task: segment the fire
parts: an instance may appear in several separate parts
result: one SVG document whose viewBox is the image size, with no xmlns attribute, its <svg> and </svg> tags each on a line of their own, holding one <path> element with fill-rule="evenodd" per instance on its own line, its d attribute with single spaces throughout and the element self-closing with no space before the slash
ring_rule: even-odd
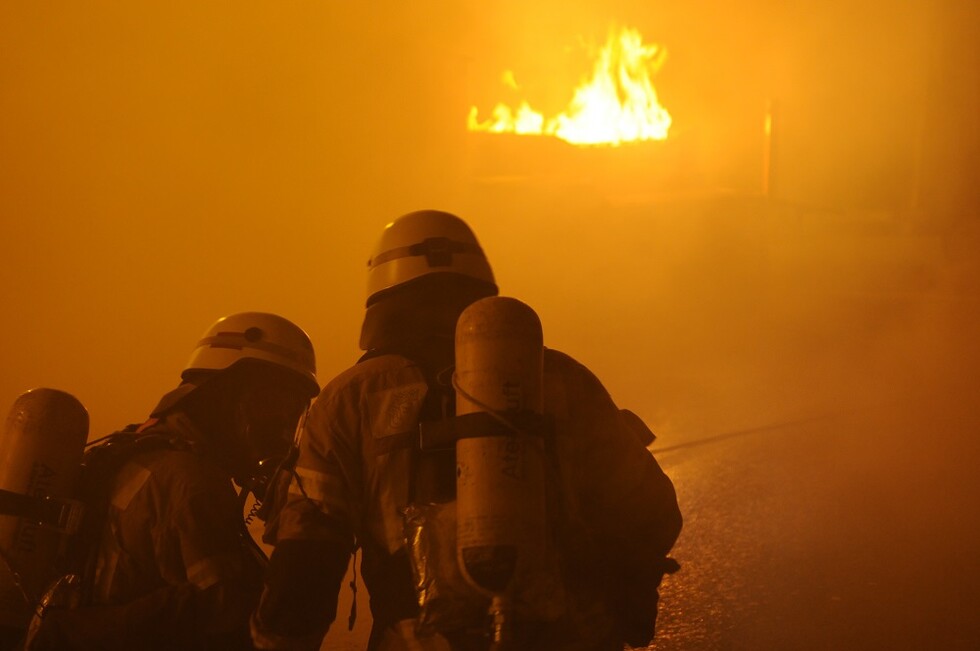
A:
<svg viewBox="0 0 980 651">
<path fill-rule="evenodd" d="M 575 145 L 618 145 L 624 142 L 667 139 L 672 117 L 659 102 L 651 78 L 661 67 L 666 57 L 666 50 L 658 44 L 644 44 L 638 30 L 623 27 L 618 33 L 612 29 L 606 43 L 596 56 L 591 76 L 577 87 L 567 108 L 559 114 L 547 119 L 524 100 L 516 110 L 502 103 L 496 105 L 489 119 L 480 121 L 477 106 L 471 107 L 468 119 L 469 131 L 555 136 Z M 513 72 L 505 71 L 504 83 L 516 89 Z"/>
</svg>

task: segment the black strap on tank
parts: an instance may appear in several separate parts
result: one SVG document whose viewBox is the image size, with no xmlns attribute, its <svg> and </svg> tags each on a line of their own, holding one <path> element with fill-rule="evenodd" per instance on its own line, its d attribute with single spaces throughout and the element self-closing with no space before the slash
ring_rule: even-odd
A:
<svg viewBox="0 0 980 651">
<path fill-rule="evenodd" d="M 82 514 L 82 504 L 76 500 L 62 499 L 46 496 L 33 496 L 2 489 L 0 489 L 0 514 L 24 518 L 34 523 L 52 528 L 70 534 L 76 530 Z"/>
</svg>

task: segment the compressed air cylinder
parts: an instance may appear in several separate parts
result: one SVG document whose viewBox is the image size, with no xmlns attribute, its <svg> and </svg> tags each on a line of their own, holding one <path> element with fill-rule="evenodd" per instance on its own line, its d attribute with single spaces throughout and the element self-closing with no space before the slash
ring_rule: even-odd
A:
<svg viewBox="0 0 980 651">
<path fill-rule="evenodd" d="M 79 474 L 89 427 L 88 413 L 79 401 L 69 393 L 47 388 L 38 388 L 22 394 L 13 404 L 0 437 L 0 488 L 10 492 L 39 497 L 70 498 Z M 63 533 L 21 517 L 0 514 L 0 626 L 18 628 L 26 625 L 34 605 L 28 603 L 29 598 L 37 599 L 50 582 L 56 578 L 55 564 L 65 540 Z"/>
<path fill-rule="evenodd" d="M 545 553 L 546 535 L 545 460 L 542 436 L 506 426 L 492 428 L 493 435 L 461 438 L 456 442 L 457 470 L 457 549 L 460 568 L 466 580 L 490 597 L 513 590 L 512 581 L 537 564 Z M 519 413 L 543 413 L 543 348 L 541 324 L 534 310 L 514 298 L 490 297 L 472 304 L 460 316 L 456 330 L 456 411 L 458 416 L 479 412 L 491 413 L 496 424 L 517 422 Z"/>
</svg>

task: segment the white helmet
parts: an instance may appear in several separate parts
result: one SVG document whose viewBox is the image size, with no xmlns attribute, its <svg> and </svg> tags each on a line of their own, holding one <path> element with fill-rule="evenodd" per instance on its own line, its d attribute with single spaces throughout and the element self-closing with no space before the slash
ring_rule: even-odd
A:
<svg viewBox="0 0 980 651">
<path fill-rule="evenodd" d="M 182 373 L 183 380 L 199 371 L 222 371 L 243 360 L 252 359 L 274 364 L 292 371 L 308 382 L 311 395 L 315 395 L 319 389 L 316 377 L 314 349 L 310 339 L 304 331 L 292 322 L 275 314 L 258 312 L 244 312 L 227 316 L 217 320 L 205 333 L 198 343 Z"/>
<path fill-rule="evenodd" d="M 449 213 L 433 210 L 421 210 L 403 215 L 387 225 L 368 264 L 368 305 L 381 292 L 429 274 L 446 273 L 459 275 L 487 283 L 496 290 L 493 274 L 486 257 L 471 229 L 462 219 Z"/>
</svg>

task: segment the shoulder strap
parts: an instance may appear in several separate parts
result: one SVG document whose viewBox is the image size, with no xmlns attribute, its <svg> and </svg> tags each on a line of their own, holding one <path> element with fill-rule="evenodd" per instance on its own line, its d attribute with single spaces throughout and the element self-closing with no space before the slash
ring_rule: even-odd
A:
<svg viewBox="0 0 980 651">
<path fill-rule="evenodd" d="M 399 448 L 408 448 L 410 456 L 410 466 L 408 476 L 408 495 L 411 503 L 421 499 L 428 502 L 431 497 L 445 497 L 448 491 L 455 496 L 455 453 L 453 449 L 422 452 L 420 442 L 420 426 L 413 430 L 387 438 L 390 451 Z M 448 365 L 443 368 L 436 368 L 434 362 L 420 348 L 404 345 L 369 350 L 360 358 L 359 363 L 387 354 L 398 355 L 407 359 L 420 369 L 428 389 L 419 416 L 419 423 L 441 421 L 455 416 L 455 392 L 452 386 L 453 365 Z"/>
</svg>

